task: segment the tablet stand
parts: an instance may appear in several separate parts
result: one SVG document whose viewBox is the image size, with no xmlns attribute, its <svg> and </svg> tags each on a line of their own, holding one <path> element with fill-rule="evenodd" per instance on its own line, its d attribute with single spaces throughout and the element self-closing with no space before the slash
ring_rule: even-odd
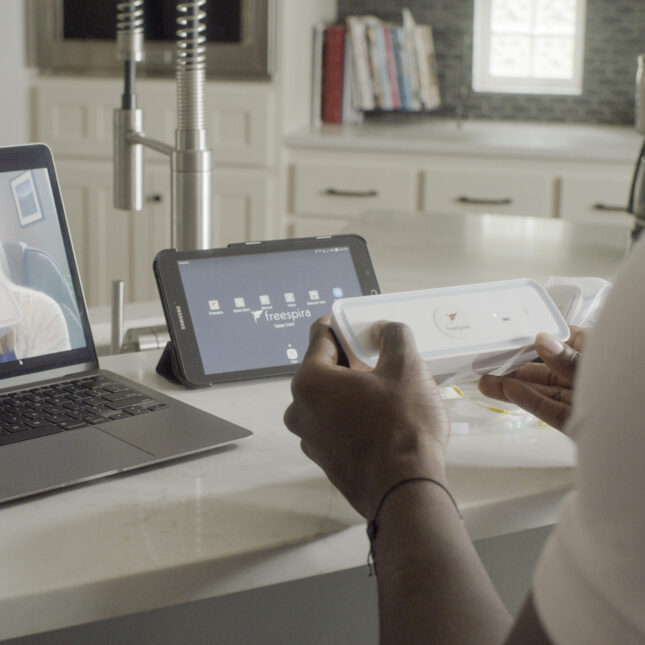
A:
<svg viewBox="0 0 645 645">
<path fill-rule="evenodd" d="M 172 341 L 168 341 L 156 366 L 156 372 L 172 382 L 180 384 L 189 387 L 194 387 L 194 385 L 186 383 L 181 374 L 175 348 Z"/>
</svg>

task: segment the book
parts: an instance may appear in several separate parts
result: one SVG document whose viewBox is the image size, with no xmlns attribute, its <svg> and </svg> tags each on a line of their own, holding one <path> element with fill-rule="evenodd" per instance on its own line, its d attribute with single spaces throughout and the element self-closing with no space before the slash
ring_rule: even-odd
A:
<svg viewBox="0 0 645 645">
<path fill-rule="evenodd" d="M 374 27 L 374 30 L 378 60 L 378 67 L 381 80 L 383 97 L 382 98 L 382 109 L 388 111 L 394 110 L 393 97 L 390 78 L 388 68 L 388 64 L 383 24 L 380 24 Z"/>
<path fill-rule="evenodd" d="M 369 21 L 366 25 L 366 33 L 368 45 L 371 72 L 374 90 L 375 106 L 379 109 L 388 109 L 389 95 L 386 99 L 385 84 L 386 81 L 384 73 L 384 58 L 381 57 L 381 51 L 379 47 L 378 31 L 380 26 L 380 21 L 376 19 Z"/>
<path fill-rule="evenodd" d="M 438 108 L 441 104 L 439 88 L 437 68 L 432 31 L 430 25 L 417 25 L 414 30 L 416 43 L 418 61 L 419 65 L 420 87 L 421 100 L 425 109 L 430 110 Z"/>
<path fill-rule="evenodd" d="M 391 27 L 384 24 L 381 28 L 384 47 L 385 62 L 386 68 L 386 72 L 390 94 L 391 110 L 401 110 L 401 102 L 399 90 L 399 83 L 391 31 Z"/>
<path fill-rule="evenodd" d="M 413 101 L 410 75 L 411 73 L 405 45 L 405 36 L 403 27 L 395 26 L 391 28 L 391 35 L 393 46 L 394 57 L 397 70 L 397 78 L 398 82 L 401 108 L 406 111 L 413 111 L 416 109 Z"/>
<path fill-rule="evenodd" d="M 420 79 L 417 55 L 416 52 L 416 40 L 414 32 L 416 25 L 415 21 L 411 13 L 408 9 L 402 9 L 403 22 L 404 44 L 409 71 L 409 76 L 411 95 L 413 110 L 418 111 L 422 109 L 420 90 Z"/>
<path fill-rule="evenodd" d="M 321 118 L 323 123 L 342 123 L 343 82 L 344 57 L 345 45 L 345 25 L 328 25 L 324 32 L 323 41 L 323 48 Z"/>
<path fill-rule="evenodd" d="M 356 107 L 361 110 L 368 111 L 373 111 L 376 107 L 374 96 L 374 87 L 372 77 L 366 33 L 366 25 L 361 16 L 347 16 L 346 23 L 351 42 L 352 66 L 354 81 L 356 88 Z"/>
<path fill-rule="evenodd" d="M 391 25 L 372 15 L 350 16 L 346 19 L 345 63 L 343 67 L 342 122 L 356 122 L 357 112 L 378 110 L 389 111 L 415 111 L 435 109 L 441 105 L 437 65 L 432 30 L 429 25 L 417 25 L 410 11 L 402 9 L 402 25 Z M 326 91 L 323 91 L 323 112 L 325 103 Z"/>
<path fill-rule="evenodd" d="M 363 113 L 357 108 L 357 96 L 358 90 L 356 80 L 354 76 L 352 44 L 350 35 L 346 30 L 345 37 L 344 66 L 343 71 L 342 123 L 355 124 L 360 123 L 363 119 Z"/>
<path fill-rule="evenodd" d="M 313 29 L 312 73 L 311 113 L 311 122 L 314 127 L 318 127 L 322 122 L 321 111 L 322 113 L 322 84 L 323 62 L 323 42 L 325 27 L 325 23 L 317 23 Z"/>
</svg>

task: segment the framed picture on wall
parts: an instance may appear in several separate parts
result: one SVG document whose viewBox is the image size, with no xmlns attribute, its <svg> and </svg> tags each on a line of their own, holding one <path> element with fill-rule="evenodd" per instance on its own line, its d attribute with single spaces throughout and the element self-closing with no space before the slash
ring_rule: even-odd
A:
<svg viewBox="0 0 645 645">
<path fill-rule="evenodd" d="M 10 181 L 18 215 L 19 223 L 23 227 L 36 222 L 44 218 L 35 187 L 31 171 L 29 170 Z"/>
</svg>

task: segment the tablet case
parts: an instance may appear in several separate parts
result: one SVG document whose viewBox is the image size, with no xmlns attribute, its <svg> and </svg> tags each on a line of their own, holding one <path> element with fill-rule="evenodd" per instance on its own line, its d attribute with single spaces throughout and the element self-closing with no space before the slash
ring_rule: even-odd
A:
<svg viewBox="0 0 645 645">
<path fill-rule="evenodd" d="M 173 383 L 181 385 L 191 389 L 198 389 L 207 387 L 215 383 L 197 383 L 187 380 L 182 371 L 178 351 L 172 339 L 166 343 L 155 369 L 158 374 Z M 339 353 L 339 364 L 349 367 L 349 363 L 343 349 L 337 341 Z M 251 245 L 255 246 L 257 243 L 242 242 L 244 243 L 231 243 L 227 247 L 247 247 Z M 275 241 L 262 242 L 262 244 L 273 244 L 296 241 L 298 240 L 273 240 Z M 319 238 L 302 238 L 305 239 L 323 239 L 325 240 L 343 236 L 326 236 Z M 375 281 L 372 293 L 378 292 L 378 286 Z M 365 240 L 355 235 L 350 235 L 350 237 L 358 238 L 365 244 Z M 155 271 L 155 275 L 158 281 L 160 279 Z"/>
<path fill-rule="evenodd" d="M 156 372 L 168 380 L 174 383 L 179 384 L 192 389 L 197 389 L 201 387 L 207 387 L 207 385 L 198 385 L 190 382 L 185 379 L 181 372 L 175 346 L 171 339 L 167 343 L 161 355 L 156 367 Z"/>
</svg>

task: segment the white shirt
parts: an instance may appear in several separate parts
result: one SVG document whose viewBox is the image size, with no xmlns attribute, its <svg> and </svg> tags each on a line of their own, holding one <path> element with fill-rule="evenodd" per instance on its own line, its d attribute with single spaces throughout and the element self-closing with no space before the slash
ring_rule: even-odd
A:
<svg viewBox="0 0 645 645">
<path fill-rule="evenodd" d="M 52 298 L 41 292 L 18 286 L 10 288 L 22 312 L 22 320 L 15 326 L 14 349 L 17 358 L 22 359 L 67 350 L 71 347 L 67 325 L 61 308 Z"/>
<path fill-rule="evenodd" d="M 629 645 L 645 642 L 645 241 L 641 241 L 631 251 L 584 349 L 579 367 L 574 397 L 574 410 L 567 432 L 577 443 L 578 459 L 573 492 L 563 502 L 558 524 L 548 542 L 537 566 L 534 583 L 534 595 L 537 611 L 548 634 L 556 645 Z"/>
</svg>

